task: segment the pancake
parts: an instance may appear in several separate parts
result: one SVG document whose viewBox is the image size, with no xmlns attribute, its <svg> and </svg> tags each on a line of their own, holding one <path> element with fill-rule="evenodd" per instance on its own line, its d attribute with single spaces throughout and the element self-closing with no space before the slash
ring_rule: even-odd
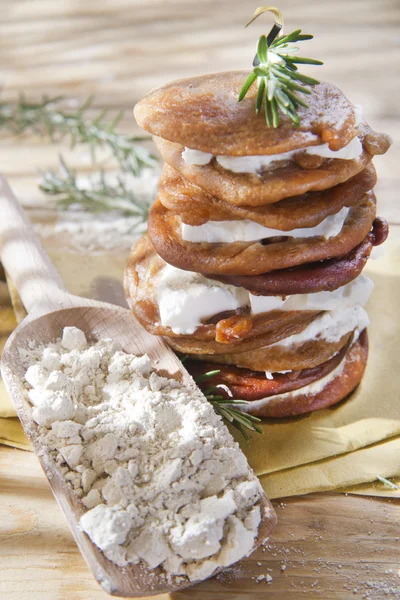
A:
<svg viewBox="0 0 400 600">
<path fill-rule="evenodd" d="M 214 159 L 208 164 L 202 166 L 186 163 L 181 156 L 185 146 L 155 137 L 154 142 L 164 160 L 171 166 L 180 172 L 186 179 L 200 187 L 208 193 L 227 203 L 240 206 L 260 206 L 277 202 L 293 196 L 328 189 L 346 181 L 359 173 L 368 165 L 372 158 L 371 154 L 364 150 L 358 160 L 332 159 L 323 159 L 315 163 L 319 168 L 306 168 L 293 159 L 273 169 L 271 168 L 260 173 L 236 173 L 224 168 Z"/>
<path fill-rule="evenodd" d="M 347 338 L 346 343 L 341 346 L 340 350 L 315 366 L 294 371 L 290 370 L 283 373 L 274 370 L 269 372 L 269 378 L 264 371 L 258 373 L 253 369 L 234 366 L 218 365 L 207 361 L 201 362 L 191 358 L 185 360 L 185 366 L 195 379 L 209 371 L 220 370 L 213 378 L 204 381 L 203 392 L 208 386 L 226 385 L 233 397 L 229 394 L 228 390 L 221 388 L 221 394 L 226 398 L 232 397 L 249 401 L 262 399 L 268 397 L 293 391 L 315 382 L 328 374 L 340 364 L 351 344 L 352 332 Z"/>
<path fill-rule="evenodd" d="M 125 273 L 124 282 L 127 301 L 134 314 L 144 327 L 151 333 L 168 337 L 172 344 L 172 340 L 181 347 L 185 346 L 184 352 L 191 352 L 190 348 L 195 347 L 198 352 L 207 352 L 206 348 L 215 353 L 221 353 L 226 352 L 228 346 L 230 352 L 243 352 L 278 341 L 286 337 L 299 333 L 315 318 L 319 315 L 321 311 L 281 311 L 277 310 L 250 316 L 247 308 L 240 309 L 239 314 L 225 315 L 215 315 L 205 323 L 197 327 L 193 335 L 181 335 L 174 333 L 170 327 L 164 327 L 160 322 L 160 317 L 157 299 L 157 282 L 161 271 L 167 264 L 156 254 L 147 235 L 145 235 L 133 246 Z"/>
<path fill-rule="evenodd" d="M 154 203 L 150 211 L 148 223 L 148 232 L 155 250 L 166 262 L 184 270 L 193 271 L 207 275 L 258 275 L 276 270 L 289 268 L 304 264 L 346 255 L 363 241 L 370 231 L 375 217 L 375 196 L 371 191 L 363 196 L 363 203 L 358 206 L 350 208 L 348 215 L 339 234 L 328 239 L 320 236 L 305 238 L 272 238 L 265 245 L 259 241 L 210 244 L 189 242 L 182 239 L 180 219 L 164 207 L 159 200 Z"/>
<path fill-rule="evenodd" d="M 314 372 L 300 372 L 294 380 L 294 386 L 302 385 L 293 389 L 292 374 L 276 375 L 272 381 L 245 369 L 235 370 L 231 367 L 222 366 L 220 375 L 199 385 L 204 389 L 216 383 L 228 386 L 234 398 L 249 400 L 249 405 L 242 406 L 240 410 L 259 417 L 278 418 L 289 417 L 304 414 L 331 406 L 346 398 L 359 384 L 364 373 L 368 356 L 368 337 L 365 329 L 357 341 L 347 350 L 339 365 L 340 354 L 316 368 Z M 194 361 L 186 365 L 192 374 L 197 375 L 199 362 L 193 369 Z M 215 369 L 216 365 L 202 364 L 201 369 L 202 374 L 211 369 Z M 221 387 L 217 393 L 225 397 L 230 397 Z M 317 385 L 325 379 L 325 384 Z"/>
<path fill-rule="evenodd" d="M 183 354 L 212 355 L 225 355 L 228 351 L 231 355 L 236 354 L 243 354 L 276 343 L 289 337 L 300 333 L 315 319 L 322 313 L 310 311 L 271 311 L 268 313 L 264 313 L 265 323 L 265 332 L 255 337 L 250 336 L 234 341 L 230 340 L 229 345 L 216 339 L 203 339 L 196 333 L 185 336 L 166 336 L 164 341 L 175 350 Z"/>
<path fill-rule="evenodd" d="M 294 127 L 289 117 L 281 114 L 279 128 L 267 128 L 264 115 L 255 113 L 255 101 L 258 86 L 252 86 L 244 100 L 238 104 L 238 95 L 248 75 L 248 71 L 229 71 L 174 81 L 150 92 L 135 106 L 134 115 L 139 126 L 154 135 L 185 146 L 214 154 L 236 156 L 281 153 L 313 145 L 328 143 L 332 150 L 337 150 L 348 144 L 357 133 L 354 106 L 339 89 L 329 83 L 321 83 L 313 87 L 312 94 L 306 98 L 310 108 L 298 107 L 300 127 Z"/>
<path fill-rule="evenodd" d="M 343 348 L 352 336 L 352 331 L 342 336 L 338 342 L 329 342 L 321 339 L 309 340 L 290 346 L 279 345 L 279 340 L 275 345 L 264 346 L 244 352 L 213 355 L 205 353 L 190 357 L 196 360 L 234 366 L 261 372 L 298 371 L 315 367 L 328 360 Z M 168 339 L 167 343 L 177 350 L 180 344 Z"/>
<path fill-rule="evenodd" d="M 177 170 L 165 163 L 160 179 L 157 197 L 163 205 L 173 213 L 179 216 L 182 222 L 193 226 L 205 224 L 209 220 L 213 221 L 236 220 L 247 219 L 268 227 L 281 230 L 288 230 L 301 227 L 313 227 L 317 225 L 327 217 L 337 213 L 344 207 L 355 206 L 362 202 L 363 195 L 373 188 L 376 183 L 376 171 L 371 163 L 358 174 L 345 182 L 329 189 L 318 192 L 310 192 L 301 196 L 295 196 L 276 203 L 259 206 L 238 206 L 218 199 L 183 177 Z"/>
<path fill-rule="evenodd" d="M 285 295 L 315 293 L 321 291 L 333 291 L 354 280 L 362 271 L 374 247 L 378 246 L 386 240 L 388 233 L 388 226 L 386 220 L 379 217 L 373 221 L 373 230 L 366 237 L 361 244 L 343 257 L 308 264 L 290 269 L 276 270 L 262 275 L 244 276 L 214 275 L 209 277 L 228 285 L 232 285 L 243 288 L 256 295 Z"/>
</svg>

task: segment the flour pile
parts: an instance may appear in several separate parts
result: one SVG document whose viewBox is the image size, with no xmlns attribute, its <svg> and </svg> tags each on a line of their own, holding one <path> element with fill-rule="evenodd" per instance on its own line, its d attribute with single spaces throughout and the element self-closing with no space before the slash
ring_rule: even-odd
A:
<svg viewBox="0 0 400 600">
<path fill-rule="evenodd" d="M 126 354 L 118 344 L 107 338 L 89 345 L 82 330 L 66 326 L 61 340 L 44 346 L 33 345 L 20 351 L 26 370 L 27 395 L 32 407 L 32 418 L 37 424 L 40 443 L 49 450 L 60 470 L 87 510 L 80 520 L 81 528 L 112 562 L 120 566 L 142 562 L 151 569 L 161 565 L 166 575 L 186 576 L 192 581 L 207 578 L 218 568 L 229 565 L 248 555 L 254 547 L 262 514 L 260 504 L 264 494 L 244 455 L 219 417 L 200 392 L 183 386 L 176 381 L 160 377 L 154 372 L 149 357 Z"/>
</svg>

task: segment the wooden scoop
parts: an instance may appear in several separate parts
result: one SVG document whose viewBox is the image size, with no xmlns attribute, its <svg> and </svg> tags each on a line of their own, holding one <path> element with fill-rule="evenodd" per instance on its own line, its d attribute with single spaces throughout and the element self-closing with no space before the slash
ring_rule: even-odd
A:
<svg viewBox="0 0 400 600">
<path fill-rule="evenodd" d="M 127 597 L 147 596 L 182 589 L 192 584 L 187 579 L 177 582 L 168 582 L 160 568 L 150 570 L 142 564 L 121 568 L 106 559 L 102 553 L 79 528 L 79 520 L 86 509 L 68 487 L 47 449 L 43 448 L 39 443 L 35 424 L 31 417 L 31 407 L 24 394 L 23 378 L 25 370 L 20 361 L 19 349 L 27 347 L 29 341 L 46 344 L 61 337 L 64 326 L 75 326 L 83 330 L 88 340 L 111 338 L 120 342 L 126 352 L 141 355 L 146 353 L 157 367 L 157 371 L 162 375 L 177 379 L 188 386 L 195 387 L 193 380 L 183 367 L 180 361 L 161 339 L 148 333 L 127 309 L 69 294 L 5 180 L 0 177 L 0 237 L 1 259 L 5 268 L 12 279 L 29 314 L 8 339 L 2 355 L 2 376 L 26 434 L 34 448 L 57 501 L 65 515 L 78 546 L 91 571 L 104 590 L 112 595 Z M 263 502 L 263 519 L 257 540 L 257 546 L 268 536 L 276 522 L 276 516 L 266 496 Z M 76 270 L 80 269 L 78 256 L 76 256 Z"/>
</svg>

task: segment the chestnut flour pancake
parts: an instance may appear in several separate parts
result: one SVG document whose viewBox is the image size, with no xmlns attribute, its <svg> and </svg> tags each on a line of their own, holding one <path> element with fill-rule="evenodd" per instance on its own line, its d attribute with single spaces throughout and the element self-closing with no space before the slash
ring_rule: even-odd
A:
<svg viewBox="0 0 400 600">
<path fill-rule="evenodd" d="M 235 173 L 223 167 L 214 159 L 208 164 L 200 166 L 187 163 L 182 156 L 184 146 L 155 137 L 154 142 L 164 160 L 171 166 L 180 172 L 186 179 L 202 188 L 207 192 L 230 204 L 241 206 L 258 206 L 274 203 L 292 196 L 328 189 L 346 181 L 360 172 L 368 165 L 372 158 L 371 154 L 364 150 L 358 160 L 324 159 L 318 164 L 318 168 L 305 168 L 300 163 L 301 150 L 299 156 L 283 162 L 281 168 L 264 170 L 257 173 Z"/>
<path fill-rule="evenodd" d="M 361 203 L 365 193 L 373 188 L 376 183 L 376 171 L 371 163 L 362 172 L 343 183 L 319 192 L 313 192 L 289 198 L 276 203 L 259 206 L 238 206 L 230 204 L 210 195 L 201 188 L 185 179 L 177 170 L 165 163 L 160 179 L 157 197 L 164 207 L 179 217 L 183 223 L 191 225 L 201 225 L 209 221 L 216 221 L 248 219 L 268 227 L 285 231 L 301 227 L 312 227 L 318 224 L 327 217 L 338 212 L 344 207 L 356 206 Z"/>
<path fill-rule="evenodd" d="M 220 274 L 227 275 L 257 275 L 279 269 L 284 269 L 308 263 L 345 255 L 362 242 L 370 231 L 376 214 L 375 197 L 371 191 L 363 196 L 362 204 L 351 208 L 339 234 L 329 239 L 318 236 L 305 238 L 291 238 L 289 231 L 285 240 L 262 244 L 262 240 L 253 242 L 241 242 L 213 244 L 207 243 L 193 243 L 182 239 L 179 218 L 166 209 L 157 199 L 154 203 L 149 214 L 148 231 L 155 250 L 167 262 L 181 269 L 199 272 L 206 275 Z"/>
<path fill-rule="evenodd" d="M 238 96 L 248 73 L 244 71 L 230 71 L 174 81 L 152 91 L 135 106 L 134 115 L 139 126 L 154 135 L 165 140 L 219 155 L 239 156 L 250 155 L 278 154 L 327 142 L 332 150 L 338 150 L 350 142 L 357 134 L 354 106 L 338 88 L 325 82 L 313 87 L 313 93 L 307 99 L 310 108 L 299 107 L 300 126 L 295 129 L 289 117 L 281 115 L 279 128 L 267 128 L 263 115 L 256 115 L 254 107 L 257 89 L 254 85 L 244 100 L 238 104 Z"/>
</svg>

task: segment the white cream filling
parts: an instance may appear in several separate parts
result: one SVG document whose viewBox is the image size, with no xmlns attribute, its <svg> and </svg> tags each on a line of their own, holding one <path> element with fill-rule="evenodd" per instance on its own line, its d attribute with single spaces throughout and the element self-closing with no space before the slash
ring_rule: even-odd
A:
<svg viewBox="0 0 400 600">
<path fill-rule="evenodd" d="M 256 174 L 269 168 L 272 164 L 280 162 L 285 162 L 292 159 L 295 154 L 304 153 L 308 155 L 316 155 L 325 158 L 329 158 L 347 160 L 355 160 L 359 159 L 363 151 L 362 144 L 359 138 L 355 137 L 345 146 L 337 151 L 332 151 L 327 144 L 312 146 L 283 153 L 268 155 L 236 156 L 219 156 L 186 147 L 182 153 L 182 157 L 185 163 L 189 165 L 203 166 L 209 163 L 214 158 L 225 169 L 235 173 L 249 173 Z"/>
<path fill-rule="evenodd" d="M 292 372 L 291 370 L 285 370 L 283 371 L 277 371 L 273 372 L 265 371 L 266 378 L 269 380 L 273 380 L 274 379 L 274 375 L 281 374 L 286 374 Z"/>
<path fill-rule="evenodd" d="M 316 341 L 321 340 L 332 343 L 336 343 L 346 334 L 356 329 L 360 332 L 369 325 L 369 318 L 365 309 L 362 306 L 358 305 L 353 307 L 339 308 L 333 311 L 327 311 L 315 319 L 301 332 L 285 338 L 271 345 L 270 347 L 290 348 L 309 341 Z"/>
<path fill-rule="evenodd" d="M 342 373 L 345 365 L 345 356 L 338 366 L 332 371 L 324 377 L 308 385 L 292 391 L 281 394 L 279 394 L 253 401 L 248 405 L 242 405 L 241 410 L 245 412 L 251 409 L 260 408 L 272 401 L 281 400 L 286 400 L 284 399 L 309 394 L 316 394 L 320 392 L 333 380 Z"/>
<path fill-rule="evenodd" d="M 252 313 L 257 314 L 274 310 L 322 310 L 329 311 L 336 310 L 340 308 L 351 307 L 358 305 L 364 306 L 368 300 L 373 289 L 374 285 L 372 281 L 364 275 L 360 275 L 351 282 L 333 291 L 324 291 L 306 294 L 298 294 L 284 297 L 278 296 L 257 296 L 249 293 L 250 304 Z"/>
<path fill-rule="evenodd" d="M 255 222 L 247 219 L 234 221 L 209 221 L 199 226 L 193 226 L 183 223 L 181 225 L 181 234 L 183 240 L 196 243 L 201 242 L 216 243 L 250 242 L 278 236 L 288 236 L 296 238 L 306 238 L 318 236 L 322 236 L 326 239 L 336 236 L 341 230 L 350 209 L 344 206 L 338 213 L 329 216 L 316 226 L 307 228 L 300 228 L 287 231 L 270 228 Z"/>
<path fill-rule="evenodd" d="M 181 270 L 168 264 L 162 271 L 157 283 L 157 295 L 161 324 L 170 327 L 175 334 L 192 334 L 204 321 L 221 312 L 235 310 L 248 303 L 247 292 L 241 288 L 229 286 L 208 280 L 197 273 Z"/>
<path fill-rule="evenodd" d="M 327 144 L 312 146 L 283 153 L 270 155 L 234 156 L 216 156 L 210 153 L 186 147 L 182 153 L 182 158 L 186 164 L 191 165 L 203 166 L 209 163 L 215 157 L 217 161 L 223 168 L 236 173 L 252 173 L 256 174 L 261 171 L 269 168 L 273 163 L 291 160 L 294 155 L 303 152 L 309 155 L 316 155 L 325 158 L 329 158 L 347 160 L 357 160 L 361 155 L 363 150 L 361 142 L 359 138 L 355 137 L 345 146 L 337 151 L 332 151 Z M 355 118 L 355 128 L 363 121 L 362 112 L 362 108 L 359 104 L 354 106 Z"/>
<path fill-rule="evenodd" d="M 166 327 L 171 327 L 174 333 L 182 335 L 190 335 L 206 320 L 219 313 L 234 310 L 243 307 L 250 306 L 252 314 L 256 314 L 273 310 L 315 310 L 336 312 L 342 310 L 365 306 L 373 287 L 373 282 L 362 274 L 348 284 L 332 292 L 320 292 L 308 294 L 298 294 L 282 298 L 278 296 L 255 296 L 243 288 L 227 285 L 208 279 L 197 273 L 186 271 L 167 265 L 161 272 L 155 284 L 161 324 Z M 351 313 L 346 313 L 341 330 L 351 331 L 355 326 L 350 325 L 354 322 L 348 318 Z M 310 334 L 310 339 L 315 339 L 316 333 L 313 329 Z M 323 328 L 329 326 L 326 315 Z M 352 329 L 346 329 L 346 318 Z"/>
</svg>

